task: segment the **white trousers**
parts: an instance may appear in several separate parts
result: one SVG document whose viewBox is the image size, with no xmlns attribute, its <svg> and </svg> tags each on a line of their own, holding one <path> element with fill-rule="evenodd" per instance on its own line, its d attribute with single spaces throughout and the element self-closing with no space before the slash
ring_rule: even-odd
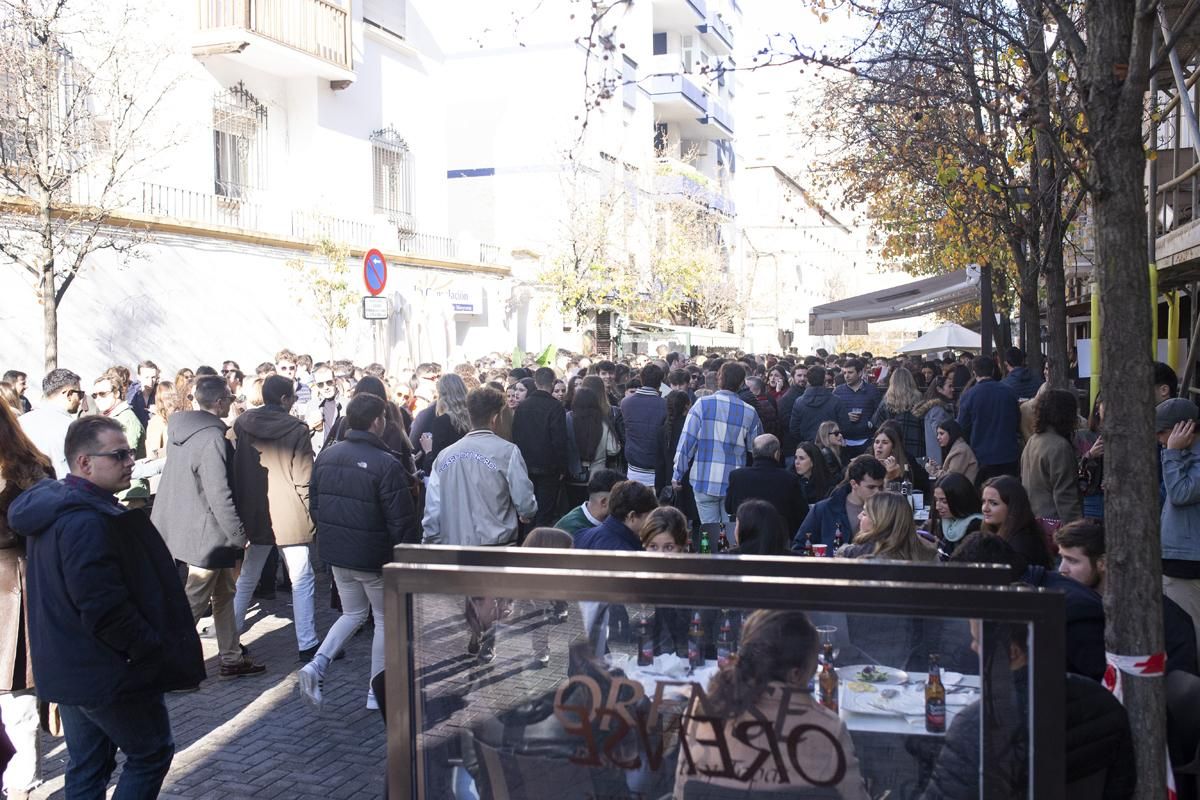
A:
<svg viewBox="0 0 1200 800">
<path fill-rule="evenodd" d="M 35 691 L 30 689 L 11 692 L 0 692 L 0 717 L 3 721 L 5 731 L 16 751 L 3 774 L 3 787 L 6 793 L 13 795 L 30 791 L 40 782 L 40 757 L 38 704 Z"/>
<path fill-rule="evenodd" d="M 286 564 L 292 585 L 292 600 L 295 632 L 299 651 L 315 647 L 319 642 L 315 628 L 314 607 L 315 579 L 309 556 L 309 545 L 303 544 L 278 547 Z M 260 580 L 265 563 L 273 545 L 250 544 L 246 551 L 241 572 L 237 580 L 234 602 L 235 623 L 239 632 L 244 631 L 246 614 L 255 588 Z"/>
</svg>

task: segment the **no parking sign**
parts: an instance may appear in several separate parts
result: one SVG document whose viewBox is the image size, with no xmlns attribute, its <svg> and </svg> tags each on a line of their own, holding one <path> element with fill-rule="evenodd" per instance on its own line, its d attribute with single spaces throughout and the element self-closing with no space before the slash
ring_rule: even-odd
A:
<svg viewBox="0 0 1200 800">
<path fill-rule="evenodd" d="M 364 257 L 364 270 L 363 274 L 365 287 L 370 296 L 378 296 L 385 290 L 387 279 L 387 263 L 381 252 L 377 249 L 370 249 Z"/>
</svg>

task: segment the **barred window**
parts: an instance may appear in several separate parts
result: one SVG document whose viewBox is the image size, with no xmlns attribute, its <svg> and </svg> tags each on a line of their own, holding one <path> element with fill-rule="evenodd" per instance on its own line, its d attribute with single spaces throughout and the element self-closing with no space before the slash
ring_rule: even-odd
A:
<svg viewBox="0 0 1200 800">
<path fill-rule="evenodd" d="M 391 223 L 404 230 L 412 230 L 414 214 L 414 163 L 410 148 L 394 127 L 390 126 L 371 133 L 373 168 L 373 196 L 375 213 L 385 215 Z"/>
<path fill-rule="evenodd" d="M 213 114 L 215 194 L 231 198 L 246 198 L 250 192 L 264 188 L 265 162 L 267 150 L 267 109 L 240 83 L 214 98 Z"/>
</svg>

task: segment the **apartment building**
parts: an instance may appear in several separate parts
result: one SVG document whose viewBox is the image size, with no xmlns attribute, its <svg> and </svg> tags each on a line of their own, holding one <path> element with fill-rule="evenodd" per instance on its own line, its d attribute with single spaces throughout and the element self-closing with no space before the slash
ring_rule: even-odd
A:
<svg viewBox="0 0 1200 800">
<path fill-rule="evenodd" d="M 733 64 L 734 31 L 742 13 L 733 0 L 657 0 L 625 6 L 589 40 L 589 21 L 549 7 L 521 19 L 517 30 L 488 26 L 503 33 L 486 38 L 462 38 L 446 57 L 448 107 L 447 126 L 449 197 L 456 230 L 497 243 L 514 258 L 513 308 L 529 324 L 520 328 L 516 345 L 530 350 L 549 344 L 607 352 L 639 318 L 617 316 L 602 309 L 579 320 L 538 283 L 540 273 L 580 249 L 580 239 L 598 235 L 605 240 L 607 263 L 619 262 L 643 277 L 638 289 L 648 296 L 656 289 L 647 271 L 653 249 L 672 222 L 666 200 L 681 200 L 711 214 L 711 241 L 727 271 L 737 258 L 736 212 L 732 197 L 736 167 L 733 114 L 736 80 L 722 69 Z"/>
<path fill-rule="evenodd" d="M 249 368 L 284 345 L 320 358 L 349 355 L 362 362 L 389 357 L 392 366 L 511 347 L 506 304 L 510 271 L 494 244 L 454 233 L 449 225 L 445 133 L 446 106 L 440 48 L 423 19 L 436 0 L 185 0 L 147 16 L 154 24 L 135 32 L 165 49 L 164 67 L 179 75 L 163 102 L 171 139 L 158 142 L 145 166 L 121 185 L 111 224 L 146 237 L 131 260 L 106 251 L 91 255 L 60 309 L 60 363 L 88 376 L 109 365 L 153 356 L 165 370 L 233 357 Z M 363 253 L 374 247 L 392 266 L 384 294 L 390 300 L 390 318 L 375 327 L 351 308 L 349 324 L 331 348 L 289 261 L 310 258 L 314 244 L 325 238 L 349 249 L 350 285 L 361 293 Z M 6 298 L 0 329 L 7 342 L 5 365 L 39 373 L 41 314 L 29 275 L 16 268 L 0 270 L 0 290 Z M 81 178 L 70 187 L 72 203 L 94 203 L 96 188 Z"/>
</svg>

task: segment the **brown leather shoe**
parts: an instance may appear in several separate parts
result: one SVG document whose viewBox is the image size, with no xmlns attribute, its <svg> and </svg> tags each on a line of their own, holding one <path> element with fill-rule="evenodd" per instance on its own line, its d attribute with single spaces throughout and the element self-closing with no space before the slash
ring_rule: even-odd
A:
<svg viewBox="0 0 1200 800">
<path fill-rule="evenodd" d="M 243 658 L 238 662 L 231 664 L 221 664 L 219 674 L 220 678 L 230 678 L 245 677 L 263 674 L 266 669 L 265 665 L 255 663 L 248 658 Z"/>
</svg>

